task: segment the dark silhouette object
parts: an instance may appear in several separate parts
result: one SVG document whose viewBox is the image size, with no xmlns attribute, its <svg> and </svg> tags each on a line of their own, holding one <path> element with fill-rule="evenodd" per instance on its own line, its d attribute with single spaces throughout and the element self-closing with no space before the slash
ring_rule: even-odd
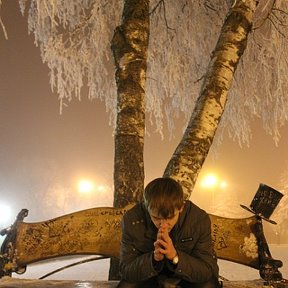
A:
<svg viewBox="0 0 288 288">
<path fill-rule="evenodd" d="M 269 222 L 273 224 L 277 224 L 276 222 L 270 219 L 269 219 L 272 214 L 277 206 L 283 195 L 282 193 L 266 185 L 261 183 L 250 205 L 250 208 L 240 204 L 241 207 L 262 218 L 264 220 Z"/>
</svg>

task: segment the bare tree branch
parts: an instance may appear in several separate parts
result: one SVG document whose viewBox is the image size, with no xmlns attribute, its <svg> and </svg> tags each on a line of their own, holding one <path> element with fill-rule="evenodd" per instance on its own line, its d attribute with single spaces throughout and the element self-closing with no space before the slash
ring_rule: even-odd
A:
<svg viewBox="0 0 288 288">
<path fill-rule="evenodd" d="M 258 26 L 253 28 L 253 30 L 256 30 L 263 26 L 266 21 L 269 17 L 272 12 L 273 7 L 274 7 L 276 0 L 273 0 L 273 4 L 271 6 L 271 10 L 267 13 L 266 17 L 263 17 L 262 21 Z"/>
<path fill-rule="evenodd" d="M 149 14 L 151 14 L 149 15 L 153 14 L 158 8 L 160 11 L 163 6 L 163 14 L 165 25 L 167 29 L 167 30 L 171 30 L 176 31 L 176 29 L 172 28 L 169 26 L 166 14 L 166 7 L 165 0 L 160 0 L 151 11 Z"/>
<path fill-rule="evenodd" d="M 273 7 L 272 10 L 275 11 L 285 14 L 285 16 L 288 16 L 288 12 L 278 8 Z"/>
<path fill-rule="evenodd" d="M 268 17 L 268 19 L 271 23 L 272 25 L 279 34 L 285 38 L 286 38 L 286 35 L 281 31 L 280 30 L 279 28 L 278 30 L 278 26 L 275 22 L 271 17 Z"/>
<path fill-rule="evenodd" d="M 280 26 L 288 27 L 286 26 L 288 26 L 287 21 L 284 20 L 285 16 L 288 16 L 288 13 L 284 11 L 281 12 L 283 12 L 286 14 L 282 15 L 279 16 L 275 13 L 278 12 L 279 12 L 279 10 L 273 9 L 272 10 L 271 16 L 272 16 L 276 19 Z"/>
<path fill-rule="evenodd" d="M 151 13 L 150 11 L 149 15 L 152 15 L 158 8 L 160 5 L 160 9 L 163 1 L 164 0 L 160 0 L 155 6 L 156 7 L 152 8 Z"/>
</svg>

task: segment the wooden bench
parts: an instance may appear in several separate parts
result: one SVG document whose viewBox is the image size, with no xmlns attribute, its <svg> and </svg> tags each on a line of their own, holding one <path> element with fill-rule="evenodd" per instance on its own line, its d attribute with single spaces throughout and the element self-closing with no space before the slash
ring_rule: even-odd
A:
<svg viewBox="0 0 288 288">
<path fill-rule="evenodd" d="M 69 214 L 46 221 L 33 223 L 28 223 L 23 221 L 28 214 L 28 210 L 24 209 L 19 213 L 15 222 L 12 226 L 7 229 L 1 231 L 1 233 L 6 235 L 1 248 L 0 261 L 0 276 L 10 276 L 14 273 L 24 273 L 28 264 L 48 259 L 70 255 L 99 255 L 100 258 L 107 257 L 119 257 L 121 230 L 120 223 L 124 214 L 130 207 L 119 209 L 108 207 L 101 207 L 84 210 Z M 210 214 L 213 245 L 218 258 L 245 265 L 258 270 L 263 281 L 271 283 L 276 287 L 275 285 L 286 285 L 278 268 L 282 267 L 282 262 L 278 260 L 273 259 L 266 241 L 263 230 L 262 219 L 256 215 L 246 218 L 237 219 L 220 217 Z"/>
</svg>

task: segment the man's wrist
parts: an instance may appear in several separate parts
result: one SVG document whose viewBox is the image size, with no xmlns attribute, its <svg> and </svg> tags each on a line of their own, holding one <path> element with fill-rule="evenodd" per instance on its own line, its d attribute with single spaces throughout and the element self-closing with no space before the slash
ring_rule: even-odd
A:
<svg viewBox="0 0 288 288">
<path fill-rule="evenodd" d="M 179 260 L 178 254 L 176 254 L 170 261 L 172 264 L 176 266 L 178 264 Z"/>
<path fill-rule="evenodd" d="M 160 272 L 162 270 L 163 266 L 163 260 L 158 261 L 154 259 L 153 254 L 152 257 L 152 264 L 154 269 L 158 272 Z"/>
</svg>

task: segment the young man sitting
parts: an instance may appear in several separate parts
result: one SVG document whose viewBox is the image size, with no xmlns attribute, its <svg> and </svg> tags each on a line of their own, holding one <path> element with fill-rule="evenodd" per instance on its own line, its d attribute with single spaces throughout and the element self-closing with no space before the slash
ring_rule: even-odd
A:
<svg viewBox="0 0 288 288">
<path fill-rule="evenodd" d="M 219 287 L 218 276 L 218 267 L 216 257 L 213 251 L 213 247 L 211 237 L 211 225 L 209 216 L 206 212 L 188 200 L 184 201 L 183 191 L 180 185 L 174 180 L 170 178 L 157 178 L 149 183 L 146 187 L 144 193 L 144 203 L 140 203 L 136 205 L 125 214 L 122 221 L 122 235 L 120 255 L 120 264 L 121 280 L 118 285 L 117 288 L 168 287 L 211 288 L 215 288 Z"/>
</svg>

